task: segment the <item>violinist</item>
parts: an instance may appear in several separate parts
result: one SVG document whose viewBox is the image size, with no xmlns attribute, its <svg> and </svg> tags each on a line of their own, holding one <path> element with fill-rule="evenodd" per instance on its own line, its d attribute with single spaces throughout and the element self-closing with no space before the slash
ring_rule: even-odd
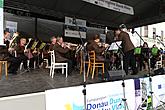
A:
<svg viewBox="0 0 165 110">
<path fill-rule="evenodd" d="M 93 38 L 93 41 L 92 39 L 89 43 L 88 41 L 87 48 L 87 50 L 90 51 L 95 51 L 96 59 L 96 61 L 100 61 L 104 62 L 105 66 L 104 65 L 105 74 L 106 76 L 104 77 L 108 79 L 106 80 L 109 80 L 109 76 L 108 72 L 109 64 L 110 63 L 109 60 L 106 60 L 103 55 L 105 49 L 108 47 L 108 44 L 104 44 L 100 43 L 100 39 L 99 35 L 96 34 Z"/>
<path fill-rule="evenodd" d="M 89 43 L 88 41 L 87 48 L 87 50 L 90 51 L 94 50 L 96 55 L 96 59 L 99 61 L 104 61 L 104 59 L 103 55 L 104 51 L 106 48 L 107 46 L 108 48 L 108 44 L 104 44 L 100 43 L 100 39 L 99 35 L 95 35 L 93 38 L 93 41 L 92 39 Z"/>
</svg>

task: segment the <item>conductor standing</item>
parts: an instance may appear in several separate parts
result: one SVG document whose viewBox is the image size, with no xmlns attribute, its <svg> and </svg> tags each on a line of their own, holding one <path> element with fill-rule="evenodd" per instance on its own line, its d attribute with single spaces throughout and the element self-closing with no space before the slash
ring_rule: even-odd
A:
<svg viewBox="0 0 165 110">
<path fill-rule="evenodd" d="M 124 55 L 123 58 L 123 66 L 124 70 L 126 73 L 127 76 L 128 74 L 128 72 L 129 64 L 133 72 L 132 75 L 134 75 L 138 73 L 138 71 L 136 65 L 136 60 L 134 54 L 134 48 L 135 48 L 131 40 L 129 34 L 124 30 L 126 30 L 126 26 L 123 24 L 121 25 L 120 25 L 118 29 L 115 30 L 115 36 L 117 41 L 122 41 L 122 44 L 121 44 Z"/>
</svg>

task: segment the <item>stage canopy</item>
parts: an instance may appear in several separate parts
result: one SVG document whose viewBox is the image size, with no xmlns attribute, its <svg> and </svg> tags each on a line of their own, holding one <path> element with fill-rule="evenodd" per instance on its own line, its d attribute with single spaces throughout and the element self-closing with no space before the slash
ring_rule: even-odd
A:
<svg viewBox="0 0 165 110">
<path fill-rule="evenodd" d="M 37 16 L 42 17 L 46 17 L 49 19 L 53 19 L 59 21 L 64 21 L 64 17 L 67 16 L 84 19 L 87 20 L 87 24 L 88 26 L 92 26 L 101 25 L 111 27 L 116 27 L 120 24 L 124 23 L 125 24 L 130 28 L 145 25 L 164 21 L 165 19 L 165 0 L 114 0 L 114 3 L 115 2 L 127 5 L 133 7 L 134 11 L 133 15 L 122 13 L 98 6 L 97 7 L 98 2 L 94 2 L 97 4 L 92 4 L 84 1 L 82 0 L 5 0 L 5 6 L 3 6 L 7 9 L 15 9 L 22 10 L 26 12 L 32 13 Z M 103 2 L 106 1 L 111 1 L 109 0 L 99 0 Z M 88 1 L 92 1 L 90 0 L 85 0 Z M 96 1 L 100 1 L 98 0 L 93 0 Z"/>
</svg>

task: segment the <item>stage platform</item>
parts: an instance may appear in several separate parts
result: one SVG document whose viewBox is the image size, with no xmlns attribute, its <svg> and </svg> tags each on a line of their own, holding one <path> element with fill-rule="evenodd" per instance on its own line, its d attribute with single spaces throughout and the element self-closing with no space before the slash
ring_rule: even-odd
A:
<svg viewBox="0 0 165 110">
<path fill-rule="evenodd" d="M 68 78 L 65 78 L 65 75 L 63 75 L 60 73 L 55 73 L 55 75 L 53 79 L 49 76 L 49 69 L 35 69 L 35 70 L 28 72 L 22 73 L 24 74 L 19 73 L 16 75 L 9 74 L 8 79 L 9 80 L 6 80 L 4 74 L 0 82 L 0 97 L 2 97 L 18 95 L 26 94 L 39 92 L 43 92 L 46 90 L 60 88 L 76 86 L 83 86 L 83 75 L 80 75 L 79 71 L 77 70 L 75 70 L 71 73 L 73 74 L 68 75 Z M 87 82 L 87 84 L 100 83 L 104 82 L 100 77 L 96 76 L 95 77 L 94 79 L 91 79 L 91 77 L 88 77 Z M 141 73 L 137 75 L 129 75 L 125 76 L 125 79 L 129 79 L 142 77 L 147 76 L 146 73 Z M 122 78 L 121 76 L 117 76 L 115 77 L 111 77 L 110 80 L 111 81 L 121 80 Z M 121 73 L 117 73 L 115 74 L 119 74 Z"/>
</svg>

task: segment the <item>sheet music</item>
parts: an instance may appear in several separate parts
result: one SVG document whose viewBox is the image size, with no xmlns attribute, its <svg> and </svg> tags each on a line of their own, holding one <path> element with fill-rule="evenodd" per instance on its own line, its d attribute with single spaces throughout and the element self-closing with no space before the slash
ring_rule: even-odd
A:
<svg viewBox="0 0 165 110">
<path fill-rule="evenodd" d="M 118 42 L 114 42 L 110 45 L 109 50 L 118 50 L 120 48 L 117 46 L 120 46 L 122 42 L 123 41 L 116 41 Z"/>
</svg>

